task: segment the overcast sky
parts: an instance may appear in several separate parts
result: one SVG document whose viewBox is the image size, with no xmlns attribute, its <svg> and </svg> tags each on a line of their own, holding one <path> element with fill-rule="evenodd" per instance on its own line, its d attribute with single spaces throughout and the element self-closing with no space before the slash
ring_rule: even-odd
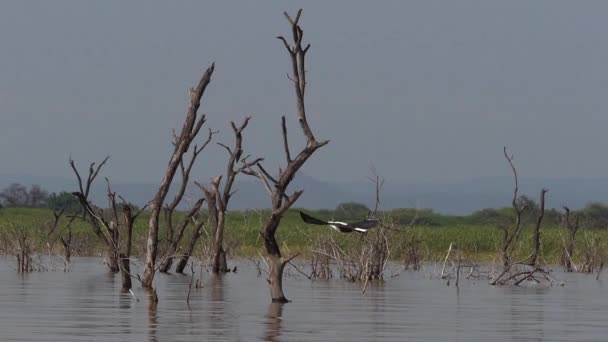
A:
<svg viewBox="0 0 608 342">
<path fill-rule="evenodd" d="M 554 178 L 575 177 L 600 177 L 608 175 L 607 133 L 608 65 L 608 1 L 540 1 L 306 1 L 302 21 L 306 40 L 312 45 L 307 62 L 308 79 L 307 106 L 310 123 L 318 138 L 332 141 L 312 158 L 303 172 L 322 180 L 356 180 L 366 178 L 370 162 L 392 183 L 444 182 L 510 174 L 501 149 L 506 144 L 515 154 L 521 176 Z M 209 116 L 209 127 L 221 130 L 218 141 L 232 143 L 228 122 L 251 114 L 254 118 L 245 133 L 246 152 L 267 158 L 267 168 L 276 169 L 283 160 L 280 132 L 280 115 L 287 114 L 294 150 L 303 141 L 296 121 L 293 88 L 286 76 L 290 66 L 288 55 L 275 36 L 290 32 L 282 10 L 293 12 L 300 6 L 268 1 L 209 2 L 192 1 L 2 1 L 0 11 L 0 173 L 71 177 L 67 162 L 69 155 L 82 164 L 111 155 L 106 174 L 117 180 L 160 181 L 171 152 L 171 129 L 180 127 L 188 102 L 188 89 L 196 83 L 205 67 L 215 60 L 216 70 L 201 109 Z M 207 177 L 224 168 L 227 153 L 216 145 L 202 155 L 195 178 Z"/>
</svg>

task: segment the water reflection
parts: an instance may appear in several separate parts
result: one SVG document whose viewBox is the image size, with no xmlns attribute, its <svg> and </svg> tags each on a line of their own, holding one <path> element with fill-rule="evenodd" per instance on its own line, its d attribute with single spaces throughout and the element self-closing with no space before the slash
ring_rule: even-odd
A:
<svg viewBox="0 0 608 342">
<path fill-rule="evenodd" d="M 99 259 L 75 258 L 71 272 L 41 272 L 20 276 L 5 261 L 0 259 L 0 333 L 0 341 L 250 341 L 255 340 L 284 341 L 401 341 L 405 340 L 452 341 L 589 341 L 605 339 L 605 309 L 608 305 L 608 284 L 583 275 L 563 275 L 566 287 L 532 288 L 490 287 L 485 283 L 462 280 L 459 290 L 427 275 L 423 272 L 404 272 L 400 277 L 382 282 L 370 283 L 365 293 L 361 294 L 361 286 L 336 279 L 329 281 L 312 281 L 302 278 L 286 278 L 285 285 L 293 302 L 283 305 L 269 303 L 266 283 L 246 261 L 239 264 L 239 273 L 216 277 L 206 274 L 204 288 L 192 289 L 189 306 L 186 301 L 190 278 L 178 275 L 160 275 L 155 281 L 160 301 L 156 304 L 151 294 L 136 286 L 133 290 L 140 301 L 136 301 L 131 295 L 120 293 L 120 278 L 108 275 Z"/>
<path fill-rule="evenodd" d="M 217 275 L 213 274 L 211 282 L 211 292 L 210 296 L 211 300 L 209 304 L 209 318 L 212 334 L 217 337 L 222 336 L 227 330 L 227 324 L 228 320 L 226 319 L 224 310 L 226 304 L 224 300 L 224 275 Z"/>
<path fill-rule="evenodd" d="M 509 315 L 508 320 L 510 326 L 512 341 L 544 341 L 544 336 L 543 326 L 544 318 L 544 302 L 546 291 L 551 289 L 539 288 L 513 288 L 507 287 L 505 291 L 511 299 L 509 302 Z"/>
<path fill-rule="evenodd" d="M 280 341 L 279 338 L 281 336 L 281 332 L 283 321 L 282 317 L 284 304 L 282 303 L 271 303 L 268 308 L 267 317 L 265 324 L 265 336 L 264 334 L 265 341 Z"/>
<path fill-rule="evenodd" d="M 158 299 L 157 295 L 156 290 L 146 289 L 145 291 L 146 295 L 148 322 L 148 342 L 157 342 L 157 333 L 158 321 L 157 317 Z"/>
</svg>

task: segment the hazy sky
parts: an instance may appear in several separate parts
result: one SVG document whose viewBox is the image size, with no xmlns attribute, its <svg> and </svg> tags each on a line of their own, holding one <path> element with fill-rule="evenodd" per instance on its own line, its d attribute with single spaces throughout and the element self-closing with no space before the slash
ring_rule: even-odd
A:
<svg viewBox="0 0 608 342">
<path fill-rule="evenodd" d="M 391 182 L 445 182 L 489 176 L 510 175 L 501 152 L 504 144 L 514 152 L 522 177 L 599 177 L 608 175 L 607 135 L 608 65 L 608 1 L 546 1 L 304 1 L 303 25 L 306 40 L 312 44 L 307 60 L 308 82 L 307 102 L 309 121 L 319 139 L 332 139 L 331 144 L 319 151 L 305 168 L 306 173 L 322 180 L 363 180 L 371 162 Z M 188 89 L 195 84 L 205 67 L 215 60 L 216 70 L 201 109 L 209 115 L 209 127 L 223 131 L 218 141 L 232 143 L 228 122 L 252 114 L 254 118 L 245 133 L 246 150 L 252 155 L 266 157 L 268 169 L 276 169 L 283 160 L 280 132 L 280 115 L 287 114 L 295 147 L 302 139 L 295 118 L 295 105 L 292 85 L 286 76 L 290 66 L 287 53 L 275 36 L 290 32 L 282 11 L 294 11 L 300 6 L 268 1 L 208 2 L 198 1 L 2 1 L 0 11 L 0 174 L 71 176 L 66 162 L 70 155 L 82 164 L 111 155 L 106 174 L 118 180 L 160 181 L 170 154 L 171 129 L 181 126 L 188 100 Z M 226 152 L 214 145 L 201 157 L 195 178 L 207 177 L 225 166 Z"/>
</svg>

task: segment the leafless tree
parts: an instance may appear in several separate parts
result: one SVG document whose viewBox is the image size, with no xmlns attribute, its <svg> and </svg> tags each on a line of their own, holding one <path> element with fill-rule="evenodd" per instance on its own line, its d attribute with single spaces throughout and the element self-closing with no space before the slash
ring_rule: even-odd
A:
<svg viewBox="0 0 608 342">
<path fill-rule="evenodd" d="M 534 228 L 533 235 L 533 249 L 532 253 L 529 258 L 528 263 L 530 266 L 537 267 L 538 265 L 538 257 L 541 247 L 541 232 L 542 222 L 544 217 L 545 207 L 545 196 L 548 191 L 547 189 L 542 189 L 540 197 L 540 210 L 538 215 L 536 224 Z"/>
<path fill-rule="evenodd" d="M 512 255 L 514 243 L 519 236 L 523 226 L 522 221 L 522 216 L 527 207 L 518 203 L 518 197 L 519 185 L 517 171 L 513 163 L 514 157 L 513 155 L 509 155 L 505 146 L 503 150 L 504 155 L 511 168 L 514 180 L 514 184 L 512 202 L 512 206 L 515 213 L 515 222 L 511 225 L 502 225 L 498 227 L 503 230 L 503 237 L 500 249 L 500 253 L 504 267 L 506 267 L 513 262 Z"/>
<path fill-rule="evenodd" d="M 72 250 L 72 225 L 74 221 L 77 217 L 76 215 L 70 215 L 67 222 L 64 226 L 64 229 L 60 228 L 60 222 L 65 213 L 65 209 L 56 209 L 53 213 L 53 220 L 49 228 L 48 234 L 49 238 L 56 233 L 62 245 L 64 251 L 64 255 L 66 267 L 70 265 Z"/>
<path fill-rule="evenodd" d="M 33 255 L 34 253 L 29 229 L 21 224 L 10 224 L 10 229 L 9 231 L 10 235 L 9 239 L 13 242 L 14 247 L 13 249 L 17 259 L 17 272 L 22 273 L 26 273 L 34 271 Z"/>
<path fill-rule="evenodd" d="M 179 165 L 181 176 L 181 183 L 177 193 L 171 203 L 167 204 L 164 210 L 166 233 L 164 256 L 159 268 L 159 272 L 168 272 L 173 262 L 174 257 L 178 249 L 187 227 L 193 224 L 193 218 L 200 210 L 204 201 L 204 197 L 198 198 L 196 201 L 177 225 L 173 221 L 174 211 L 182 201 L 189 183 L 190 175 L 195 161 L 199 155 L 211 141 L 215 132 L 210 129 L 207 139 L 200 148 L 196 144 L 187 164 L 185 165 L 183 156 Z M 180 137 L 174 136 L 174 146 L 177 146 Z"/>
<path fill-rule="evenodd" d="M 117 195 L 112 191 L 110 181 L 106 178 L 108 204 L 108 210 L 104 210 L 96 207 L 91 204 L 88 199 L 92 184 L 101 169 L 108 159 L 108 156 L 95 168 L 95 163 L 91 163 L 89 167 L 89 173 L 86 182 L 83 183 L 82 178 L 72 158 L 69 162 L 77 178 L 80 191 L 73 193 L 78 199 L 84 211 L 85 217 L 90 224 L 94 232 L 106 247 L 107 255 L 109 260 L 108 264 L 109 270 L 115 273 L 121 271 L 122 275 L 122 285 L 123 291 L 128 291 L 131 287 L 130 260 L 132 245 L 132 232 L 134 223 L 136 219 L 147 207 L 147 205 L 140 209 L 137 213 L 133 213 L 130 204 L 123 198 Z M 122 233 L 126 233 L 126 238 L 121 236 Z M 117 201 L 118 196 L 121 201 L 120 205 Z"/>
<path fill-rule="evenodd" d="M 84 213 L 84 217 L 89 223 L 93 231 L 98 238 L 104 245 L 106 249 L 106 256 L 108 260 L 107 264 L 111 272 L 116 273 L 120 270 L 119 261 L 119 255 L 116 249 L 118 241 L 114 241 L 115 234 L 110 227 L 104 226 L 103 216 L 99 216 L 99 209 L 95 208 L 89 201 L 89 196 L 92 185 L 98 174 L 109 158 L 108 155 L 102 162 L 97 165 L 93 161 L 89 166 L 87 178 L 83 180 L 74 161 L 70 157 L 69 164 L 77 178 L 79 191 L 72 193 L 79 201 Z"/>
<path fill-rule="evenodd" d="M 510 284 L 519 285 L 525 281 L 528 280 L 538 283 L 546 282 L 551 283 L 551 278 L 550 271 L 545 270 L 539 262 L 539 255 L 542 244 L 541 241 L 541 229 L 544 216 L 545 206 L 545 196 L 548 190 L 542 188 L 540 196 L 540 206 L 537 219 L 534 228 L 532 236 L 532 251 L 530 255 L 521 261 L 517 261 L 512 258 L 515 252 L 515 242 L 518 238 L 522 229 L 522 214 L 527 208 L 526 204 L 522 205 L 518 203 L 518 183 L 517 172 L 513 162 L 514 156 L 508 154 L 505 146 L 503 152 L 512 170 L 514 177 L 514 189 L 513 193 L 512 204 L 515 214 L 515 222 L 513 226 L 502 226 L 503 236 L 501 247 L 499 251 L 503 262 L 503 269 L 501 273 L 490 280 L 490 285 L 503 285 Z M 517 269 L 517 266 L 523 266 L 525 269 Z"/>
<path fill-rule="evenodd" d="M 213 177 L 209 188 L 197 183 L 205 195 L 208 205 L 209 219 L 213 228 L 213 252 L 212 269 L 213 273 L 225 273 L 229 271 L 226 260 L 226 253 L 223 246 L 223 241 L 225 222 L 225 214 L 227 210 L 230 199 L 234 192 L 232 189 L 236 176 L 262 160 L 261 158 L 251 161 L 247 161 L 247 156 L 243 157 L 242 141 L 243 141 L 242 133 L 251 118 L 248 116 L 238 128 L 233 121 L 230 123 L 235 136 L 235 143 L 232 149 L 225 144 L 217 143 L 229 152 L 229 158 L 225 175 L 225 182 L 223 187 L 220 191 L 222 176 Z M 235 168 L 238 163 L 239 167 Z"/>
<path fill-rule="evenodd" d="M 191 144 L 195 139 L 206 120 L 205 114 L 198 115 L 198 110 L 200 106 L 202 97 L 206 88 L 210 82 L 214 69 L 214 63 L 203 74 L 196 88 L 191 88 L 190 93 L 190 103 L 183 126 L 179 135 L 175 135 L 174 149 L 165 173 L 158 190 L 154 198 L 150 203 L 150 215 L 148 227 L 148 233 L 145 264 L 142 282 L 143 287 L 148 288 L 152 288 L 152 284 L 156 270 L 158 250 L 159 219 L 162 208 L 168 192 L 178 168 L 183 164 L 183 159 Z"/>
<path fill-rule="evenodd" d="M 204 222 L 206 221 L 201 219 L 197 219 L 193 216 L 192 220 L 194 224 L 190 237 L 187 241 L 187 245 L 184 251 L 179 253 L 179 260 L 176 266 L 175 271 L 178 273 L 183 273 L 186 266 L 187 266 L 189 259 L 193 254 L 197 243 L 202 234 Z M 208 202 L 208 207 L 212 207 L 211 206 Z"/>
<path fill-rule="evenodd" d="M 367 178 L 374 184 L 375 188 L 375 203 L 374 210 L 372 214 L 373 216 L 377 216 L 377 212 L 380 202 L 380 194 L 385 181 L 383 178 L 381 178 L 376 169 L 374 165 L 370 165 L 370 171 L 371 175 Z"/>
<path fill-rule="evenodd" d="M 572 261 L 574 254 L 576 242 L 576 235 L 578 231 L 579 227 L 579 217 L 575 213 L 573 221 L 570 216 L 571 211 L 567 206 L 563 206 L 565 212 L 562 223 L 566 231 L 567 236 L 564 241 L 564 247 L 562 253 L 561 259 L 561 263 L 564 267 L 566 272 L 571 272 L 577 268 Z"/>
<path fill-rule="evenodd" d="M 281 123 L 284 148 L 287 166 L 283 169 L 279 169 L 278 177 L 273 177 L 258 161 L 255 168 L 251 167 L 244 172 L 260 179 L 272 197 L 272 208 L 270 216 L 262 227 L 261 231 L 270 267 L 269 281 L 271 298 L 273 302 L 288 302 L 283 292 L 282 282 L 284 266 L 296 255 L 287 258 L 283 258 L 278 244 L 276 240 L 275 235 L 284 213 L 297 201 L 303 191 L 299 190 L 287 195 L 287 188 L 299 170 L 317 149 L 329 143 L 329 140 L 320 142 L 316 140 L 307 120 L 304 101 L 306 86 L 305 55 L 311 45 L 302 46 L 303 31 L 298 23 L 303 10 L 299 10 L 294 18 L 284 13 L 291 26 L 293 39 L 293 45 L 289 44 L 283 36 L 276 37 L 282 41 L 289 54 L 292 64 L 292 75 L 288 77 L 293 82 L 296 96 L 298 120 L 307 142 L 305 147 L 292 159 L 289 147 L 285 116 L 283 116 Z"/>
</svg>

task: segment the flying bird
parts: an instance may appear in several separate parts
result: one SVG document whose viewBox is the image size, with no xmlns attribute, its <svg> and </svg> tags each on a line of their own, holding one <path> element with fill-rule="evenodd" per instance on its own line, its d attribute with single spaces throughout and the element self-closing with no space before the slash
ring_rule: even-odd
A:
<svg viewBox="0 0 608 342">
<path fill-rule="evenodd" d="M 338 221 L 325 221 L 315 218 L 300 211 L 300 215 L 302 219 L 305 223 L 319 225 L 328 225 L 335 230 L 344 233 L 350 233 L 354 232 L 365 233 L 372 228 L 378 225 L 379 220 L 374 218 L 369 218 L 365 220 L 357 222 L 351 223 L 342 222 Z"/>
</svg>

